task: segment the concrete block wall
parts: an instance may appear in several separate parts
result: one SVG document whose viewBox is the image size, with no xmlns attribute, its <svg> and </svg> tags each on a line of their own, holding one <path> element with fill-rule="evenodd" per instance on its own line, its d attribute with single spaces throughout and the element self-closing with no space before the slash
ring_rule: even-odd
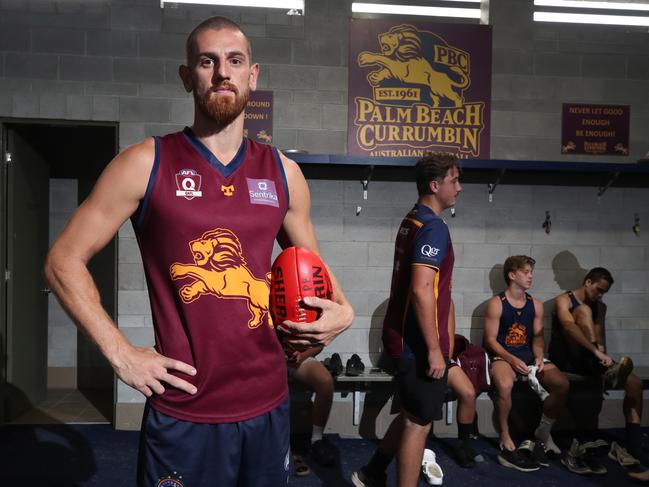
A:
<svg viewBox="0 0 649 487">
<path fill-rule="evenodd" d="M 262 65 L 259 88 L 274 91 L 274 144 L 283 149 L 296 148 L 315 153 L 344 153 L 346 149 L 348 27 L 351 0 L 307 0 L 305 17 L 290 17 L 273 10 L 193 6 L 160 9 L 159 0 L 0 0 L 0 119 L 15 118 L 118 122 L 121 148 L 150 135 L 169 132 L 191 123 L 192 103 L 177 77 L 185 36 L 202 19 L 219 13 L 241 23 L 251 40 L 255 60 Z M 649 40 L 644 29 L 532 23 L 532 0 L 490 0 L 490 17 L 493 28 L 493 55 L 491 157 L 500 159 L 631 162 L 649 151 L 649 48 Z M 534 294 L 545 301 L 577 282 L 585 269 L 600 264 L 610 267 L 617 279 L 609 297 L 609 346 L 613 352 L 629 351 L 638 363 L 649 364 L 644 344 L 649 340 L 647 317 L 647 233 L 637 237 L 630 232 L 635 211 L 647 222 L 647 189 L 609 189 L 597 203 L 596 188 L 516 186 L 499 186 L 490 205 L 483 185 L 470 185 L 459 200 L 457 218 L 449 219 L 457 255 L 454 296 L 458 312 L 458 328 L 479 342 L 483 303 L 502 284 L 497 266 L 511 253 L 531 253 L 538 261 Z M 313 216 L 325 259 L 331 264 L 358 312 L 354 326 L 325 352 L 358 353 L 368 362 L 373 362 L 380 347 L 380 328 L 389 286 L 394 231 L 415 198 L 413 183 L 371 182 L 368 201 L 361 200 L 361 184 L 332 174 L 329 180 L 312 180 Z M 563 102 L 631 104 L 631 151 L 628 157 L 592 158 L 560 155 L 560 109 Z M 128 222 L 119 233 L 118 325 L 135 344 L 150 344 L 153 338 L 144 277 L 132 229 Z M 144 398 L 121 384 L 118 390 L 118 405 L 141 405 Z M 552 214 L 552 233 L 548 236 L 540 229 L 547 209 Z"/>
</svg>

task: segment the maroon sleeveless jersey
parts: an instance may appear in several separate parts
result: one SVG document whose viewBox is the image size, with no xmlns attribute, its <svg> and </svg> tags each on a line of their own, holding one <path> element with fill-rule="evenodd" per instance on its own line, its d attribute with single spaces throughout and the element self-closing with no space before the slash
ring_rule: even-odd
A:
<svg viewBox="0 0 649 487">
<path fill-rule="evenodd" d="M 145 197 L 132 219 L 141 253 L 149 291 L 157 351 L 163 355 L 191 364 L 198 372 L 194 377 L 172 372 L 197 386 L 197 394 L 191 395 L 167 385 L 165 393 L 153 396 L 149 401 L 153 408 L 173 417 L 198 423 L 220 423 L 242 421 L 267 412 L 281 403 L 288 394 L 285 358 L 268 313 L 271 257 L 274 242 L 288 208 L 288 187 L 277 149 L 244 138 L 238 153 L 228 165 L 223 165 L 187 128 L 181 132 L 155 139 L 155 160 Z"/>
</svg>

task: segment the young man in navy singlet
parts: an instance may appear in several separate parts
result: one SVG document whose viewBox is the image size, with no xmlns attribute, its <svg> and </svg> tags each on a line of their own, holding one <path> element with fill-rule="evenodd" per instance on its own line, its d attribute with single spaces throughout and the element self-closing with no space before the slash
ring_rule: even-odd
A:
<svg viewBox="0 0 649 487">
<path fill-rule="evenodd" d="M 451 292 L 451 280 L 454 261 L 453 249 L 447 224 L 439 217 L 443 210 L 454 206 L 461 189 L 458 166 L 454 155 L 436 153 L 425 156 L 416 163 L 416 178 L 419 197 L 413 209 L 406 215 L 399 228 L 396 239 L 390 298 L 383 326 L 383 340 L 387 353 L 395 360 L 396 378 L 402 410 L 390 427 L 387 442 L 391 444 L 385 449 L 396 449 L 398 485 L 402 487 L 416 487 L 420 475 L 425 442 L 433 420 L 441 418 L 441 410 L 446 389 L 450 351 L 449 338 L 449 316 L 452 311 Z M 353 473 L 352 481 L 356 486 L 378 485 L 365 476 L 366 470 Z M 382 455 L 382 465 L 375 470 L 383 475 L 394 451 Z"/>
<path fill-rule="evenodd" d="M 626 392 L 623 404 L 623 411 L 626 422 L 626 445 L 631 455 L 645 466 L 649 466 L 649 460 L 642 450 L 640 428 L 643 405 L 643 389 L 642 382 L 638 376 L 632 373 L 633 363 L 629 357 L 621 357 L 617 364 L 606 352 L 605 334 L 604 332 L 607 307 L 601 298 L 608 292 L 614 281 L 610 272 L 606 268 L 598 267 L 590 270 L 585 276 L 581 287 L 555 298 L 552 325 L 552 333 L 549 351 L 550 359 L 565 371 L 588 376 L 602 376 L 604 389 L 622 389 Z M 612 456 L 617 458 L 619 448 L 613 448 Z"/>
<path fill-rule="evenodd" d="M 512 405 L 511 392 L 516 376 L 528 376 L 531 366 L 535 367 L 536 378 L 549 394 L 543 401 L 543 413 L 540 423 L 535 432 L 537 442 L 542 442 L 544 454 L 546 450 L 559 454 L 559 450 L 552 440 L 551 429 L 565 402 L 569 389 L 569 382 L 563 373 L 554 365 L 544 361 L 543 304 L 525 292 L 531 287 L 535 260 L 527 256 L 520 255 L 508 257 L 505 262 L 503 270 L 507 288 L 501 293 L 488 301 L 485 315 L 484 346 L 493 355 L 490 371 L 495 390 L 494 400 L 500 432 L 500 453 L 497 458 L 502 465 L 522 471 L 531 471 L 538 470 L 538 465 L 516 450 L 516 446 L 509 433 L 508 420 Z"/>
<path fill-rule="evenodd" d="M 194 94 L 194 124 L 181 132 L 147 139 L 124 150 L 107 166 L 88 199 L 79 208 L 48 254 L 45 271 L 50 286 L 80 328 L 94 341 L 122 381 L 148 396 L 142 425 L 138 471 L 138 486 L 277 486 L 287 483 L 289 458 L 288 389 L 284 354 L 269 316 L 269 289 L 272 248 L 276 237 L 282 245 L 298 245 L 319 252 L 311 218 L 308 186 L 297 164 L 272 147 L 256 143 L 243 136 L 244 111 L 250 92 L 256 88 L 259 66 L 252 62 L 250 43 L 238 25 L 223 17 L 213 17 L 199 24 L 186 40 L 187 63 L 178 70 L 186 91 Z M 85 263 L 114 236 L 128 217 L 132 222 L 141 252 L 149 292 L 155 335 L 155 347 L 138 347 L 130 343 L 105 312 Z M 276 323 L 294 349 L 327 344 L 352 323 L 353 311 L 333 275 L 334 302 L 310 297 L 306 302 L 323 310 L 316 324 Z"/>
</svg>

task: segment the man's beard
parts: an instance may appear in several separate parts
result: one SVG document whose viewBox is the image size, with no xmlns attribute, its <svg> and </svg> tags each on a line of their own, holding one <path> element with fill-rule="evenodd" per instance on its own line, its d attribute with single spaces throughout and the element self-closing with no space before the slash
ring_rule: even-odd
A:
<svg viewBox="0 0 649 487">
<path fill-rule="evenodd" d="M 250 95 L 250 90 L 246 88 L 241 94 L 235 86 L 228 84 L 223 85 L 234 92 L 234 99 L 228 96 L 218 96 L 214 91 L 210 90 L 201 97 L 198 97 L 194 92 L 194 97 L 201 112 L 206 116 L 214 121 L 218 126 L 225 127 L 231 123 L 242 113 L 246 106 Z"/>
</svg>

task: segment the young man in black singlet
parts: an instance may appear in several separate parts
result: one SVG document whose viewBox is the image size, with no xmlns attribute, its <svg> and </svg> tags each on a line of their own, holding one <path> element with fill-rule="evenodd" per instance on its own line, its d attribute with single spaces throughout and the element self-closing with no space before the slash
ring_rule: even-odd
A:
<svg viewBox="0 0 649 487">
<path fill-rule="evenodd" d="M 604 330 L 607 307 L 602 301 L 602 297 L 609 291 L 614 282 L 612 275 L 606 268 L 597 267 L 590 270 L 585 276 L 581 287 L 555 298 L 552 325 L 552 335 L 549 350 L 550 359 L 564 371 L 583 375 L 602 376 L 604 389 L 623 389 L 625 393 L 623 408 L 626 424 L 626 444 L 629 453 L 644 465 L 649 466 L 649 458 L 642 452 L 640 428 L 643 404 L 642 382 L 638 376 L 632 373 L 633 363 L 629 357 L 621 357 L 617 364 L 606 352 L 605 335 Z M 610 457 L 619 461 L 626 452 L 614 442 Z"/>
</svg>

